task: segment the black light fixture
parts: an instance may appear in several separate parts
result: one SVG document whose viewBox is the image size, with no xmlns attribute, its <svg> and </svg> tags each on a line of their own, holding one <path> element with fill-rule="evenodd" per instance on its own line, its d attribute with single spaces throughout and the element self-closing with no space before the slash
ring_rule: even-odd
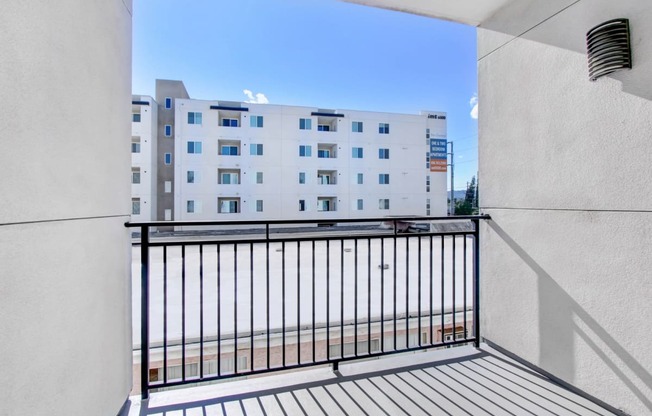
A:
<svg viewBox="0 0 652 416">
<path fill-rule="evenodd" d="M 594 81 L 601 77 L 611 73 L 620 69 L 628 68 L 632 68 L 630 41 L 629 19 L 621 18 L 607 21 L 589 30 L 586 35 L 589 72 L 589 80 Z"/>
</svg>

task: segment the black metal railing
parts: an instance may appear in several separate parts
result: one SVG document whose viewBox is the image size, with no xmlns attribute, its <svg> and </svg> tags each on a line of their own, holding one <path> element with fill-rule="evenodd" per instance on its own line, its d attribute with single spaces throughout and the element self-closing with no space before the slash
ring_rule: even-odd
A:
<svg viewBox="0 0 652 416">
<path fill-rule="evenodd" d="M 140 256 L 140 285 L 134 285 L 135 319 L 140 312 L 141 332 L 134 335 L 135 350 L 140 350 L 140 387 L 143 398 L 147 398 L 150 389 L 329 363 L 337 370 L 338 362 L 435 347 L 446 347 L 472 342 L 479 346 L 479 221 L 488 216 L 417 218 L 410 217 L 338 220 L 336 227 L 315 227 L 334 224 L 316 220 L 278 221 L 173 222 L 126 223 L 140 232 L 134 232 L 134 257 Z M 176 230 L 172 232 L 153 231 L 159 228 Z"/>
</svg>

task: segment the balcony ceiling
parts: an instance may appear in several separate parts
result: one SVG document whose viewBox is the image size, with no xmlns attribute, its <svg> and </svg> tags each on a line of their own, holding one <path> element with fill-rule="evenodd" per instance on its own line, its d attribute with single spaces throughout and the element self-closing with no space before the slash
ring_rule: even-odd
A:
<svg viewBox="0 0 652 416">
<path fill-rule="evenodd" d="M 344 0 L 349 2 L 421 15 L 453 21 L 474 26 L 478 26 L 489 19 L 500 9 L 517 0 L 404 0 Z"/>
</svg>

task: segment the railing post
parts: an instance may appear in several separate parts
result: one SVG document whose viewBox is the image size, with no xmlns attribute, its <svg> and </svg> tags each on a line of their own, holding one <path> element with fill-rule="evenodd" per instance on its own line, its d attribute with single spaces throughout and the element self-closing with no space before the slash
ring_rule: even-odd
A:
<svg viewBox="0 0 652 416">
<path fill-rule="evenodd" d="M 480 271 L 480 240 L 479 219 L 473 219 L 472 221 L 474 225 L 474 266 L 473 270 L 474 294 L 474 337 L 475 338 L 474 345 L 476 348 L 480 348 Z"/>
<path fill-rule="evenodd" d="M 148 399 L 149 395 L 149 303 L 149 228 L 146 224 L 141 227 L 141 395 L 143 400 Z"/>
</svg>

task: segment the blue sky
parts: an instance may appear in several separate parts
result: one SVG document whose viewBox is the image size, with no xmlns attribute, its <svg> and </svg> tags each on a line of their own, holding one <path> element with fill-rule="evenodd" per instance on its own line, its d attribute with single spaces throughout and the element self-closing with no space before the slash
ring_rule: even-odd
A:
<svg viewBox="0 0 652 416">
<path fill-rule="evenodd" d="M 243 90 L 263 95 L 270 103 L 340 109 L 352 109 L 416 114 L 421 110 L 447 111 L 448 139 L 455 143 L 455 189 L 462 189 L 477 170 L 477 120 L 471 116 L 471 101 L 477 92 L 476 51 L 476 31 L 473 27 L 402 13 L 367 7 L 334 0 L 252 0 L 225 1 L 204 0 L 135 0 L 133 23 L 133 90 L 135 94 L 154 95 L 155 78 L 183 80 L 191 98 L 243 101 L 250 100 Z"/>
</svg>

